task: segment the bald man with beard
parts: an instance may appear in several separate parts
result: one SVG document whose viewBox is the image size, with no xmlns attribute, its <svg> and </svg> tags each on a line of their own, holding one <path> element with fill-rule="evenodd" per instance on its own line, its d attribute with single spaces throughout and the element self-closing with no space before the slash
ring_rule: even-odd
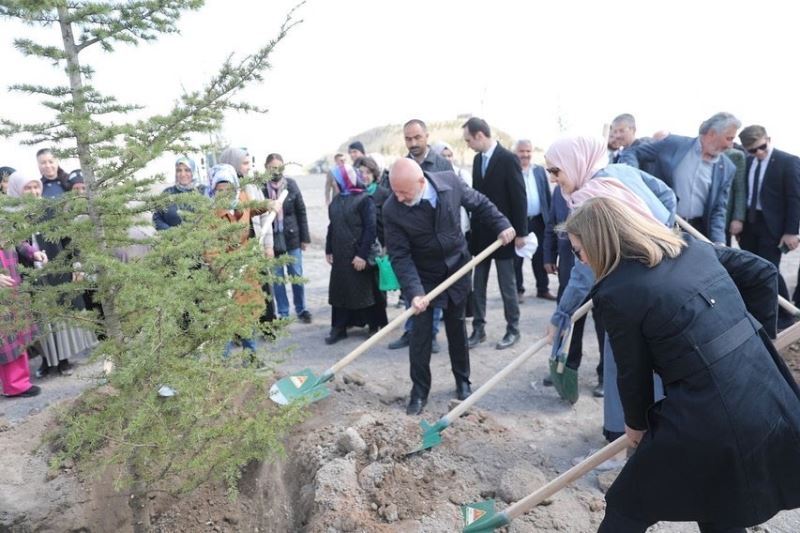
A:
<svg viewBox="0 0 800 533">
<path fill-rule="evenodd" d="M 393 194 L 383 205 L 384 230 L 388 253 L 405 298 L 415 309 L 417 313 L 413 322 L 409 347 L 410 375 L 413 384 L 406 412 L 410 415 L 419 415 L 426 404 L 431 385 L 430 365 L 433 307 L 442 308 L 452 370 L 455 378 L 457 399 L 464 400 L 471 394 L 469 359 L 465 320 L 466 301 L 471 285 L 470 275 L 466 275 L 433 301 L 429 301 L 425 295 L 468 262 L 471 257 L 460 225 L 460 208 L 464 207 L 472 213 L 472 219 L 490 229 L 506 244 L 514 241 L 515 231 L 510 223 L 486 197 L 468 186 L 453 171 L 425 173 L 413 159 L 402 158 L 396 161 L 390 171 L 390 184 Z"/>
</svg>

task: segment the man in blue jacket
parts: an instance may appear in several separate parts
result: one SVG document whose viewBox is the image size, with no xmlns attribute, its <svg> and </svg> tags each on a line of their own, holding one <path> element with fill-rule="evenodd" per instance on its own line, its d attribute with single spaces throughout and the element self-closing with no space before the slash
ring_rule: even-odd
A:
<svg viewBox="0 0 800 533">
<path fill-rule="evenodd" d="M 726 210 L 731 183 L 736 170 L 735 166 L 723 152 L 731 147 L 741 123 L 733 114 L 722 112 L 714 115 L 700 125 L 698 137 L 693 138 L 675 135 L 670 135 L 662 140 L 651 144 L 642 144 L 631 150 L 623 150 L 619 162 L 640 168 L 644 163 L 650 163 L 656 176 L 673 189 L 678 200 L 677 213 L 714 242 L 725 243 L 725 232 Z"/>
</svg>

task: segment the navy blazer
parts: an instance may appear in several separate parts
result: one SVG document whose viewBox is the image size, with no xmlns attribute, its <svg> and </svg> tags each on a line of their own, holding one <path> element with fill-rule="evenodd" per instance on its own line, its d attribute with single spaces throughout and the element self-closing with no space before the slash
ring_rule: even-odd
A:
<svg viewBox="0 0 800 533">
<path fill-rule="evenodd" d="M 697 139 L 678 135 L 670 135 L 663 140 L 652 143 L 643 143 L 630 150 L 623 150 L 620 158 L 620 162 L 639 168 L 646 163 L 652 164 L 652 173 L 674 189 L 674 172 L 693 145 Z M 703 223 L 706 236 L 714 242 L 725 242 L 725 228 L 727 205 L 731 184 L 736 170 L 735 166 L 726 155 L 721 154 L 718 163 L 713 167 L 710 193 L 707 199 L 703 215 Z"/>
<path fill-rule="evenodd" d="M 461 227 L 461 207 L 466 208 L 472 215 L 473 224 L 479 225 L 496 236 L 509 227 L 510 223 L 486 197 L 468 186 L 454 172 L 423 173 L 430 184 L 436 191 L 438 197 L 433 224 L 420 206 L 408 206 L 398 201 L 395 195 L 390 195 L 384 204 L 382 212 L 386 244 L 391 263 L 400 283 L 404 297 L 410 303 L 415 296 L 422 296 L 441 283 L 471 259 Z M 433 307 L 448 308 L 448 302 L 459 304 L 465 300 L 471 288 L 471 277 L 469 273 L 456 282 L 445 292 L 432 302 Z"/>
<path fill-rule="evenodd" d="M 760 199 L 765 223 L 769 232 L 777 243 L 784 234 L 797 235 L 800 227 L 800 158 L 773 148 L 764 175 L 764 181 L 760 188 Z M 754 156 L 748 156 L 746 164 L 747 206 L 751 204 L 751 193 L 749 177 L 754 160 Z"/>
<path fill-rule="evenodd" d="M 547 221 L 552 199 L 551 191 L 549 185 L 546 171 L 544 167 L 540 165 L 533 165 L 533 173 L 539 198 L 541 210 L 541 214 L 545 222 Z"/>
</svg>

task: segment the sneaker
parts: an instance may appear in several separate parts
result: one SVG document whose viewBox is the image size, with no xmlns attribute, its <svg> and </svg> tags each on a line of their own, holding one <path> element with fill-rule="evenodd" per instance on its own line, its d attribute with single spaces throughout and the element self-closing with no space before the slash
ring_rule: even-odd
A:
<svg viewBox="0 0 800 533">
<path fill-rule="evenodd" d="M 603 383 L 598 383 L 592 390 L 593 397 L 600 398 L 604 397 L 604 390 Z"/>
<path fill-rule="evenodd" d="M 309 324 L 312 323 L 312 317 L 311 313 L 307 310 L 305 310 L 298 314 L 298 317 L 299 321 L 305 324 Z"/>
<path fill-rule="evenodd" d="M 387 347 L 391 350 L 400 349 L 409 346 L 410 342 L 410 335 L 408 332 L 404 332 L 400 338 L 390 343 Z"/>
<path fill-rule="evenodd" d="M 550 376 L 548 375 L 542 379 L 542 382 L 543 386 L 548 387 L 550 387 L 554 386 L 553 382 Z"/>
</svg>

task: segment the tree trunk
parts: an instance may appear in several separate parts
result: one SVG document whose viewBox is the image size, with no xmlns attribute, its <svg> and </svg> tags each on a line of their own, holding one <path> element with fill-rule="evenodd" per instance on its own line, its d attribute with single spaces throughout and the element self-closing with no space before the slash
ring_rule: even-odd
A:
<svg viewBox="0 0 800 533">
<path fill-rule="evenodd" d="M 95 237 L 102 251 L 107 254 L 114 253 L 108 247 L 101 217 L 97 210 L 95 198 L 96 192 L 96 181 L 93 168 L 94 162 L 90 152 L 90 144 L 87 131 L 90 126 L 89 113 L 87 112 L 79 58 L 79 50 L 75 42 L 67 5 L 59 5 L 57 9 L 67 67 L 74 113 L 79 119 L 74 128 L 78 156 L 86 187 L 88 214 L 93 226 Z M 115 307 L 115 290 L 112 286 L 100 291 L 100 302 L 103 308 L 105 329 L 109 339 L 121 344 L 123 341 L 121 324 Z M 105 277 L 105 271 L 102 267 L 97 271 L 98 283 L 102 288 Z"/>
</svg>

